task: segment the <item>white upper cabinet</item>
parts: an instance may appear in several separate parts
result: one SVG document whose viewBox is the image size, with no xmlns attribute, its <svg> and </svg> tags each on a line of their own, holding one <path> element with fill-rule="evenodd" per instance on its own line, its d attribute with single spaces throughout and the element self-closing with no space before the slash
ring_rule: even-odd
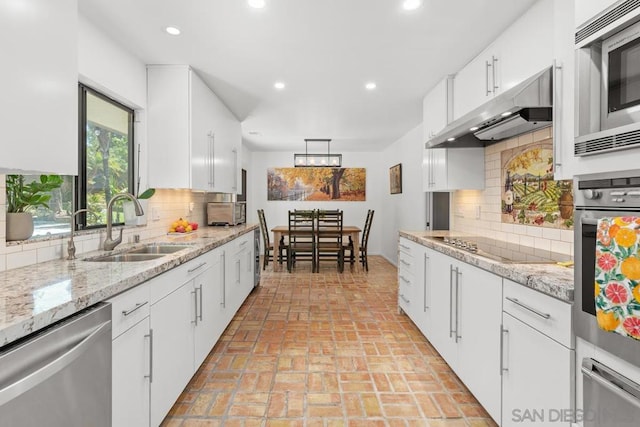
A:
<svg viewBox="0 0 640 427">
<path fill-rule="evenodd" d="M 453 109 L 453 119 L 457 119 L 486 102 L 494 96 L 494 86 L 499 86 L 498 77 L 496 70 L 496 64 L 498 60 L 496 53 L 491 53 L 492 46 L 490 46 L 461 70 L 456 75 L 454 80 Z"/>
<path fill-rule="evenodd" d="M 453 76 L 449 76 L 440 81 L 423 99 L 423 130 L 424 134 L 423 141 L 428 141 L 436 134 L 442 130 L 452 120 L 453 114 Z"/>
<path fill-rule="evenodd" d="M 591 19 L 605 10 L 610 6 L 619 0 L 576 0 L 569 3 L 575 4 L 575 8 L 574 19 L 575 27 L 579 27 Z"/>
<path fill-rule="evenodd" d="M 484 147 L 477 148 L 439 148 L 425 149 L 423 152 L 423 191 L 427 192 L 446 191 L 450 191 L 464 189 L 484 189 L 485 185 L 485 170 Z"/>
<path fill-rule="evenodd" d="M 542 0 L 537 2 L 521 17 L 506 30 L 489 46 L 458 73 L 455 78 L 454 91 L 454 119 L 457 119 L 488 101 L 495 96 L 511 88 L 545 68 L 551 66 L 553 54 L 552 41 L 553 37 L 552 0 Z"/>
<path fill-rule="evenodd" d="M 3 136 L 2 151 L 0 158 L 0 173 L 11 172 L 41 172 L 77 175 L 78 169 L 78 66 L 77 51 L 78 21 L 76 0 L 23 0 L 0 2 L 0 38 L 4 40 L 2 51 L 3 66 L 2 79 L 2 93 L 3 101 L 0 106 Z"/>
<path fill-rule="evenodd" d="M 153 65 L 147 67 L 148 92 L 149 186 L 161 188 L 186 188 L 196 190 L 236 193 L 240 164 L 237 156 L 241 143 L 241 124 L 221 101 L 188 65 Z"/>
<path fill-rule="evenodd" d="M 574 72 L 575 68 L 574 31 L 572 24 L 574 9 L 574 1 L 553 1 L 553 86 L 553 100 L 554 104 L 553 117 L 554 161 L 554 176 L 555 180 L 566 179 L 572 179 L 575 171 L 574 152 L 574 106 L 575 102 L 574 95 Z"/>
</svg>

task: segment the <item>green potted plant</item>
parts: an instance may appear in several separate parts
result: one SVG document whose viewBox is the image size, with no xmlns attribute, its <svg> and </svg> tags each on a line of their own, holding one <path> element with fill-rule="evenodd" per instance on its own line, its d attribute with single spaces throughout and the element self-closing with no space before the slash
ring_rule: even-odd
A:
<svg viewBox="0 0 640 427">
<path fill-rule="evenodd" d="M 40 179 L 26 184 L 24 175 L 6 175 L 6 182 L 7 210 L 6 240 L 25 240 L 31 237 L 33 233 L 33 220 L 32 211 L 36 208 L 41 206 L 48 208 L 48 203 L 51 197 L 48 193 L 52 190 L 59 188 L 63 182 L 62 176 L 56 175 L 40 175 Z"/>
</svg>

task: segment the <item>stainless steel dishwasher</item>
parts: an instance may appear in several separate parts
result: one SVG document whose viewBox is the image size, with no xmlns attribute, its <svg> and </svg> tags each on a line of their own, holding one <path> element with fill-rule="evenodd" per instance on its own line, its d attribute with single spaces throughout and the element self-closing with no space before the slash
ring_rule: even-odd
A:
<svg viewBox="0 0 640 427">
<path fill-rule="evenodd" d="M 111 425 L 111 304 L 101 303 L 8 346 L 0 349 L 0 424 L 15 427 L 47 426 L 52 427 L 82 426 L 107 427 Z"/>
</svg>

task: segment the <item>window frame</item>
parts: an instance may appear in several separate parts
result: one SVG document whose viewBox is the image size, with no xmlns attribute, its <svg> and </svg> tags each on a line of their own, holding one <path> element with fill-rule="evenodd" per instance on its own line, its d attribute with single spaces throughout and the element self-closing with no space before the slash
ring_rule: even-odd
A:
<svg viewBox="0 0 640 427">
<path fill-rule="evenodd" d="M 135 161 L 135 134 L 134 130 L 135 114 L 135 110 L 83 83 L 78 83 L 78 114 L 79 118 L 78 125 L 79 129 L 78 156 L 79 165 L 78 170 L 78 174 L 75 178 L 74 186 L 75 190 L 74 197 L 74 202 L 77 209 L 87 209 L 87 190 L 86 186 L 87 178 L 87 152 L 86 148 L 87 128 L 87 93 L 97 97 L 104 101 L 124 110 L 128 113 L 129 117 L 128 124 L 128 132 L 130 136 L 128 143 L 129 147 L 128 158 L 129 167 L 128 180 L 128 192 L 134 194 L 136 166 Z M 106 228 L 106 224 L 87 226 L 86 213 L 77 214 L 74 231 Z M 112 225 L 122 225 L 125 223 L 121 222 Z"/>
</svg>

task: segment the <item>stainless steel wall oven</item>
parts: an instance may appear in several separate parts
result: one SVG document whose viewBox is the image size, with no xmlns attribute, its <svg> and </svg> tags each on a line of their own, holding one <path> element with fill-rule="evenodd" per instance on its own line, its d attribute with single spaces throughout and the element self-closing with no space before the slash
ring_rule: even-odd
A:
<svg viewBox="0 0 640 427">
<path fill-rule="evenodd" d="M 575 203 L 575 287 L 573 313 L 574 327 L 577 336 L 618 357 L 640 368 L 640 341 L 611 332 L 604 331 L 597 325 L 594 293 L 597 228 L 598 219 L 605 217 L 630 216 L 640 216 L 640 170 L 626 172 L 619 172 L 576 177 L 574 185 L 576 190 Z M 583 408 L 582 419 L 584 427 L 614 426 L 618 427 L 637 426 L 640 415 L 640 385 L 605 365 L 601 361 L 590 358 L 584 358 L 581 363 L 581 368 L 583 383 Z"/>
<path fill-rule="evenodd" d="M 574 324 L 576 335 L 633 364 L 640 367 L 640 342 L 614 333 L 602 331 L 596 323 L 594 291 L 595 259 L 597 224 L 598 219 L 605 217 L 628 216 L 640 216 L 640 170 L 628 172 L 620 172 L 577 177 L 575 184 L 576 191 L 575 204 L 575 265 Z"/>
</svg>

